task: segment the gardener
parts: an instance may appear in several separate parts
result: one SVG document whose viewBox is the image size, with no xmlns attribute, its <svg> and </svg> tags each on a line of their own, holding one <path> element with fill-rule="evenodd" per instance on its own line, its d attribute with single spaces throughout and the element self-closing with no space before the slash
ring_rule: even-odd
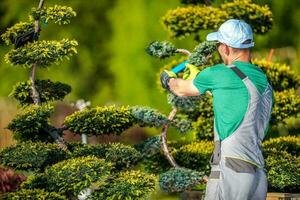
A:
<svg viewBox="0 0 300 200">
<path fill-rule="evenodd" d="M 207 41 L 217 41 L 217 49 L 224 63 L 208 67 L 199 73 L 196 73 L 195 66 L 187 63 L 186 68 L 190 70 L 190 80 L 177 79 L 175 74 L 169 71 L 165 71 L 161 75 L 162 86 L 179 96 L 195 96 L 204 94 L 209 91 L 213 96 L 214 122 L 214 136 L 215 148 L 210 162 L 212 169 L 207 183 L 205 200 L 212 200 L 218 199 L 227 200 L 262 200 L 266 199 L 267 187 L 266 173 L 264 169 L 264 159 L 262 153 L 261 144 L 267 130 L 273 103 L 273 92 L 266 76 L 261 69 L 251 63 L 251 59 L 250 48 L 254 46 L 252 28 L 246 23 L 239 20 L 231 19 L 222 24 L 217 32 L 214 32 L 207 35 Z"/>
</svg>

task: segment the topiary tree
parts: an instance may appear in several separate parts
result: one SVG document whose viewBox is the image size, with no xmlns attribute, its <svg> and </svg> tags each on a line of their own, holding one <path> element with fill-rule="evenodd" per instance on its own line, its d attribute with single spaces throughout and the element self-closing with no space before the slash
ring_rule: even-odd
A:
<svg viewBox="0 0 300 200">
<path fill-rule="evenodd" d="M 223 3 L 213 3 L 209 0 L 181 0 L 184 6 L 169 10 L 162 18 L 163 24 L 172 38 L 177 38 L 181 39 L 193 35 L 196 42 L 200 42 L 203 38 L 202 31 L 207 30 L 216 29 L 225 21 L 232 18 L 243 20 L 250 24 L 255 34 L 265 34 L 272 28 L 273 20 L 272 13 L 267 5 L 259 5 L 249 0 L 235 0 Z M 275 103 L 271 117 L 270 126 L 276 126 L 280 123 L 286 123 L 286 119 L 299 116 L 300 112 L 300 98 L 296 91 L 300 84 L 300 77 L 285 64 L 275 63 L 269 61 L 253 59 L 252 62 L 258 66 L 265 72 L 273 86 L 275 93 Z M 168 117 L 173 118 L 177 110 L 180 116 L 191 121 L 193 128 L 191 132 L 196 135 L 198 140 L 208 139 L 212 139 L 213 135 L 213 124 L 214 118 L 212 106 L 212 99 L 210 95 L 202 95 L 202 97 L 178 97 L 167 92 L 168 102 L 174 108 Z M 210 65 L 216 64 L 221 61 L 212 55 L 216 49 L 213 43 L 203 42 L 196 46 L 192 53 L 185 49 L 178 48 L 173 44 L 167 41 L 156 41 L 151 43 L 146 50 L 149 55 L 162 59 L 168 58 L 180 53 L 185 54 L 180 59 L 172 61 L 163 67 L 160 71 L 167 69 L 169 70 L 185 60 L 196 66 L 201 70 Z M 166 134 L 167 127 L 165 127 L 163 134 L 162 141 L 164 149 L 164 153 L 169 162 L 175 169 L 180 167 L 172 156 L 172 151 L 168 153 Z M 167 186 L 160 185 L 167 191 L 182 191 L 182 187 L 178 185 L 178 190 L 173 188 L 166 189 Z M 182 165 L 185 158 L 179 156 L 175 159 Z M 172 180 L 176 181 L 177 174 L 172 171 L 168 176 L 174 176 Z M 188 71 L 178 74 L 179 77 L 184 79 Z M 189 162 L 189 167 L 193 168 L 194 164 Z M 201 162 L 196 162 L 204 167 Z M 197 169 L 203 172 L 203 169 Z M 182 173 L 178 170 L 178 174 Z"/>
<path fill-rule="evenodd" d="M 63 100 L 67 94 L 71 92 L 71 87 L 67 84 L 53 81 L 48 79 L 40 80 L 36 78 L 36 71 L 50 68 L 55 64 L 60 64 L 61 60 L 68 59 L 76 53 L 78 44 L 76 40 L 64 39 L 57 41 L 39 40 L 44 24 L 55 23 L 60 25 L 69 24 L 71 20 L 76 14 L 71 7 L 58 5 L 44 7 L 44 0 L 40 0 L 38 7 L 32 9 L 27 22 L 20 22 L 9 28 L 1 36 L 7 45 L 11 45 L 15 47 L 5 55 L 5 60 L 12 65 L 30 70 L 29 80 L 20 82 L 14 86 L 10 96 L 16 99 L 22 107 L 20 113 L 8 124 L 7 128 L 12 131 L 17 145 L 0 150 L 0 165 L 25 172 L 29 177 L 22 185 L 20 190 L 10 194 L 8 198 L 17 199 L 28 199 L 40 196 L 46 199 L 56 198 L 60 199 L 85 198 L 90 195 L 92 199 L 108 195 L 113 199 L 117 191 L 118 198 L 127 199 L 142 199 L 155 189 L 156 178 L 152 175 L 136 170 L 130 170 L 135 167 L 142 157 L 141 153 L 131 146 L 118 143 L 112 143 L 93 146 L 86 144 L 69 144 L 63 141 L 64 130 L 69 130 L 76 134 L 84 134 L 88 136 L 96 136 L 110 134 L 120 135 L 126 130 L 134 126 L 149 127 L 159 128 L 167 124 L 183 132 L 189 128 L 189 121 L 178 119 L 171 122 L 165 115 L 154 109 L 142 106 L 100 106 L 92 108 L 79 106 L 80 110 L 66 117 L 62 127 L 56 127 L 51 124 L 49 119 L 53 113 L 55 101 Z M 130 180 L 126 185 L 118 180 Z"/>
</svg>

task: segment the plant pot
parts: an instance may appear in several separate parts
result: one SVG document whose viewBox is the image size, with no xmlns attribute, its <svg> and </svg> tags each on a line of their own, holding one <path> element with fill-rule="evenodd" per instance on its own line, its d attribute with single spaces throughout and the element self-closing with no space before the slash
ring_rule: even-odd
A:
<svg viewBox="0 0 300 200">
<path fill-rule="evenodd" d="M 268 193 L 267 196 L 267 200 L 300 200 L 300 193 Z"/>
<path fill-rule="evenodd" d="M 191 190 L 193 191 L 186 191 L 181 193 L 180 196 L 180 200 L 203 200 L 205 195 L 204 191 L 200 191 L 194 190 L 196 191 Z"/>
</svg>

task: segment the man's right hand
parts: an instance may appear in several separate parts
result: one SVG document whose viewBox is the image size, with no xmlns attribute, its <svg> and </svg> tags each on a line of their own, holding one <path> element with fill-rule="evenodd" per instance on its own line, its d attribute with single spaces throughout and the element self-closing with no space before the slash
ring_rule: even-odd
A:
<svg viewBox="0 0 300 200">
<path fill-rule="evenodd" d="M 169 80 L 172 78 L 177 78 L 177 76 L 174 72 L 167 70 L 165 70 L 161 73 L 160 78 L 160 79 L 162 87 L 168 90 L 170 90 L 169 84 Z"/>
</svg>

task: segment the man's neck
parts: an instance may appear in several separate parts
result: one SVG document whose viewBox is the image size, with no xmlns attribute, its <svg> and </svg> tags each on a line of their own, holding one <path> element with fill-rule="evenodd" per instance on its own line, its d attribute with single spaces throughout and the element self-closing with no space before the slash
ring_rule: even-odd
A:
<svg viewBox="0 0 300 200">
<path fill-rule="evenodd" d="M 233 63 L 235 61 L 250 62 L 251 60 L 251 56 L 250 52 L 242 52 L 238 53 L 236 55 L 232 55 L 232 57 L 229 57 L 227 63 L 229 65 Z"/>
</svg>

